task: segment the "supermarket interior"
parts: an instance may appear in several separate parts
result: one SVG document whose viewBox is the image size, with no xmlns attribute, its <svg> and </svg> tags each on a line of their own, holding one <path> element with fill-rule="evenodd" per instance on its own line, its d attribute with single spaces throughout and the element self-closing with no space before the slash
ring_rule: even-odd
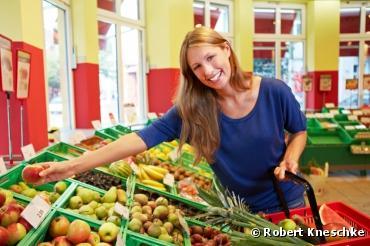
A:
<svg viewBox="0 0 370 246">
<path fill-rule="evenodd" d="M 144 246 L 195 245 L 370 245 L 370 0 L 46 0 L 0 0 L 0 245 L 57 245 L 102 246 L 113 245 Z"/>
</svg>

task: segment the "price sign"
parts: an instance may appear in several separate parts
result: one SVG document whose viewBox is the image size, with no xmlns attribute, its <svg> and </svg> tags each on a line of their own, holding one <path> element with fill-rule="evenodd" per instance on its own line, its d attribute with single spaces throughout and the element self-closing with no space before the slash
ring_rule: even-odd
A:
<svg viewBox="0 0 370 246">
<path fill-rule="evenodd" d="M 353 110 L 352 113 L 354 115 L 363 115 L 363 112 L 360 110 Z"/>
<path fill-rule="evenodd" d="M 77 131 L 71 136 L 70 141 L 73 144 L 77 144 L 81 142 L 82 140 L 86 139 L 86 138 L 85 134 L 81 131 Z"/>
<path fill-rule="evenodd" d="M 164 176 L 163 181 L 163 183 L 171 187 L 173 187 L 174 183 L 175 179 L 174 181 L 174 176 L 172 174 L 168 173 Z"/>
<path fill-rule="evenodd" d="M 119 234 L 117 237 L 115 246 L 125 246 L 126 244 L 125 245 L 125 241 Z"/>
<path fill-rule="evenodd" d="M 339 110 L 336 109 L 334 110 L 335 109 L 329 111 L 329 112 L 334 115 L 336 115 L 340 114 Z"/>
<path fill-rule="evenodd" d="M 355 128 L 358 129 L 366 129 L 366 126 L 361 124 L 362 125 L 356 125 Z"/>
<path fill-rule="evenodd" d="M 132 170 L 132 172 L 133 170 L 135 174 L 139 173 L 139 167 L 135 164 L 137 163 L 131 162 L 129 164 Z"/>
<path fill-rule="evenodd" d="M 348 115 L 348 120 L 352 120 L 357 121 L 358 120 L 358 116 L 356 115 Z"/>
<path fill-rule="evenodd" d="M 332 76 L 327 74 L 323 75 L 320 75 L 320 79 L 319 90 L 322 91 L 331 91 L 332 87 Z"/>
<path fill-rule="evenodd" d="M 110 112 L 109 114 L 109 118 L 112 125 L 113 126 L 117 125 L 117 122 L 113 113 Z"/>
<path fill-rule="evenodd" d="M 101 122 L 98 120 L 93 120 L 95 121 L 91 121 L 91 123 L 93 127 L 95 130 L 99 130 L 102 129 Z"/>
<path fill-rule="evenodd" d="M 24 159 L 24 160 L 28 160 L 32 158 L 36 154 L 34 149 L 33 144 L 28 144 L 28 145 L 21 147 L 21 151 L 23 155 Z"/>
<path fill-rule="evenodd" d="M 184 229 L 185 233 L 187 233 L 187 235 L 190 235 L 190 231 L 188 225 L 185 220 L 183 216 L 181 215 L 179 211 L 177 211 L 176 214 L 179 220 L 179 222 L 182 228 Z"/>
<path fill-rule="evenodd" d="M 351 114 L 350 110 L 344 109 L 342 110 L 342 114 L 347 114 L 345 115 Z"/>
<path fill-rule="evenodd" d="M 157 119 L 158 117 L 158 115 L 154 112 L 148 112 L 147 116 L 148 116 L 149 119 Z"/>
<path fill-rule="evenodd" d="M 168 157 L 173 161 L 176 161 L 180 156 L 179 152 L 178 151 L 178 147 L 175 147 L 172 151 L 168 153 Z"/>
<path fill-rule="evenodd" d="M 120 215 L 127 220 L 129 219 L 129 209 L 125 206 L 124 206 L 121 204 L 117 202 L 116 202 L 114 206 L 114 211 Z"/>
<path fill-rule="evenodd" d="M 4 161 L 2 157 L 0 157 L 0 175 L 2 175 L 6 173 L 7 173 L 7 169 Z"/>
<path fill-rule="evenodd" d="M 21 213 L 21 216 L 26 220 L 35 228 L 37 228 L 44 219 L 48 213 L 51 208 L 51 207 L 43 198 L 38 195 L 36 195 Z"/>
<path fill-rule="evenodd" d="M 325 103 L 325 107 L 328 108 L 334 108 L 335 106 L 335 104 L 333 103 Z"/>
<path fill-rule="evenodd" d="M 355 130 L 355 126 L 348 125 L 343 127 L 346 129 L 347 130 Z"/>
</svg>

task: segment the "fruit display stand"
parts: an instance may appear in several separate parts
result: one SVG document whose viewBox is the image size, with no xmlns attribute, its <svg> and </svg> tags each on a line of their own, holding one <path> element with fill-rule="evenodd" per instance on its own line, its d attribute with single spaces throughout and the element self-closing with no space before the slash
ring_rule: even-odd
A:
<svg viewBox="0 0 370 246">
<path fill-rule="evenodd" d="M 321 126 L 320 127 L 320 122 L 315 118 L 307 118 L 307 128 L 320 128 Z"/>
<path fill-rule="evenodd" d="M 68 221 L 71 222 L 79 220 L 86 222 L 90 227 L 91 231 L 98 232 L 99 228 L 102 226 L 103 222 L 94 220 L 90 220 L 89 218 L 84 217 L 77 214 L 73 214 L 61 209 L 54 209 L 45 219 L 36 231 L 32 235 L 29 239 L 28 245 L 38 245 L 43 242 L 51 241 L 53 239 L 50 235 L 50 231 L 52 221 L 56 218 L 61 216 L 67 218 Z M 61 241 L 49 245 L 71 245 L 71 242 L 65 242 L 66 238 L 63 236 L 58 237 Z M 116 237 L 122 237 L 123 232 L 121 226 Z M 85 245 L 92 245 L 93 243 L 97 243 L 97 241 L 92 241 L 92 238 L 89 238 L 88 244 Z M 96 234 L 99 238 L 99 242 L 104 242 L 98 233 Z M 115 244 L 117 239 L 115 239 L 109 243 Z M 110 231 L 107 231 L 106 234 L 109 235 Z M 58 230 L 62 230 L 61 226 Z M 108 238 L 110 242 L 111 239 Z M 64 240 L 64 244 L 62 244 Z M 79 236 L 81 235 L 76 235 Z"/>
<path fill-rule="evenodd" d="M 22 172 L 25 166 L 24 164 L 19 164 L 13 169 L 4 175 L 0 176 L 0 187 L 3 189 L 9 190 L 13 192 L 13 196 L 29 202 L 32 198 L 38 194 L 51 203 L 53 208 L 59 206 L 59 203 L 73 191 L 73 186 L 71 181 L 67 179 L 68 180 L 61 181 L 65 183 L 63 188 L 59 190 L 55 186 L 57 182 L 49 183 L 38 186 L 29 185 L 24 182 L 22 178 Z"/>
<path fill-rule="evenodd" d="M 65 158 L 68 159 L 72 159 L 81 156 L 86 150 L 83 149 L 73 145 L 68 144 L 63 142 L 60 142 L 46 148 L 46 151 L 50 152 Z"/>
</svg>

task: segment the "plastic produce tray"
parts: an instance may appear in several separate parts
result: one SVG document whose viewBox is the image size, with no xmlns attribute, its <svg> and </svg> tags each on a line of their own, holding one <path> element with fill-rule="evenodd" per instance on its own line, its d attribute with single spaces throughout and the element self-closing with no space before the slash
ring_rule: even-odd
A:
<svg viewBox="0 0 370 246">
<path fill-rule="evenodd" d="M 57 217 L 60 216 L 64 216 L 71 222 L 77 219 L 83 220 L 84 221 L 88 223 L 93 231 L 98 231 L 99 227 L 104 223 L 102 221 L 92 220 L 83 216 L 78 215 L 80 214 L 71 213 L 65 210 L 61 209 L 55 209 L 48 215 L 36 231 L 31 236 L 27 245 L 37 245 L 42 242 L 49 239 L 48 232 L 49 226 L 52 220 Z M 121 227 L 117 237 L 122 237 L 123 232 L 122 231 L 122 227 Z"/>
<path fill-rule="evenodd" d="M 81 141 L 81 142 L 75 145 L 78 147 L 83 148 L 89 150 L 95 150 L 101 147 L 102 147 L 110 142 L 112 140 L 107 140 L 103 138 L 97 136 L 94 136 L 90 137 Z"/>
<path fill-rule="evenodd" d="M 13 169 L 6 174 L 0 177 L 0 187 L 4 189 L 8 189 L 9 190 L 10 185 L 16 184 L 21 181 L 23 181 L 22 176 L 22 172 L 25 167 L 25 165 L 21 164 L 14 169 Z M 71 180 L 65 180 L 63 181 L 67 184 L 67 188 L 60 196 L 52 205 L 53 207 L 57 207 L 60 202 L 70 193 L 72 192 L 72 184 Z M 52 182 L 54 183 L 48 183 L 38 186 L 34 186 L 30 185 L 29 184 L 30 188 L 34 188 L 39 191 L 45 191 L 52 192 L 54 188 L 54 184 L 57 182 Z M 33 199 L 19 193 L 13 192 L 13 196 L 20 198 L 25 201 L 30 201 Z"/>
<path fill-rule="evenodd" d="M 351 143 L 352 139 L 348 133 L 342 129 L 340 128 L 336 128 L 334 129 L 308 129 L 308 144 L 316 145 L 317 144 L 347 144 Z"/>
<path fill-rule="evenodd" d="M 60 142 L 51 146 L 46 149 L 47 151 L 68 159 L 72 159 L 82 155 L 85 151 L 84 149 L 62 142 Z"/>
<path fill-rule="evenodd" d="M 123 134 L 127 134 L 132 132 L 133 131 L 129 128 L 125 127 L 121 125 L 115 125 L 117 126 L 113 126 L 112 129 L 117 131 Z"/>
<path fill-rule="evenodd" d="M 57 162 L 67 160 L 66 158 L 60 156 L 50 152 L 46 151 L 40 153 L 28 160 L 23 162 L 25 164 L 32 164 L 44 162 Z"/>
</svg>

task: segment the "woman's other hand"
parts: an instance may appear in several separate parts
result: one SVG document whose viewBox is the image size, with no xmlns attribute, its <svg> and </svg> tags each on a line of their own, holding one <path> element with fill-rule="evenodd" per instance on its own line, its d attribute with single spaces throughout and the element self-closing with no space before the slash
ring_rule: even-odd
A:
<svg viewBox="0 0 370 246">
<path fill-rule="evenodd" d="M 274 174 L 278 180 L 283 180 L 285 177 L 285 171 L 289 171 L 295 174 L 297 173 L 298 169 L 298 165 L 297 161 L 293 160 L 283 160 L 279 165 L 279 166 L 274 169 Z"/>
</svg>

